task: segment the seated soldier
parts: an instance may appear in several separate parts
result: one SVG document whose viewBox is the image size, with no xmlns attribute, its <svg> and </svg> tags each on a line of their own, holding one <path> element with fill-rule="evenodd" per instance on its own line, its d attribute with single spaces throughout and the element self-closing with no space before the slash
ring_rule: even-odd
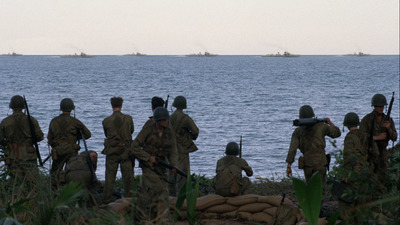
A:
<svg viewBox="0 0 400 225">
<path fill-rule="evenodd" d="M 86 189 L 90 189 L 94 188 L 95 184 L 95 179 L 93 179 L 87 160 L 86 156 L 86 152 L 81 152 L 80 154 L 71 158 L 68 162 L 65 168 L 65 182 L 67 183 L 74 182 L 82 184 Z M 94 151 L 89 151 L 89 156 L 93 164 L 94 173 L 95 172 L 97 167 L 97 153 Z"/>
<path fill-rule="evenodd" d="M 237 157 L 239 153 L 239 145 L 235 142 L 231 142 L 227 144 L 225 154 L 227 155 L 219 160 L 218 159 L 216 170 L 216 175 L 213 180 L 216 194 L 226 197 L 236 196 L 240 195 L 247 194 L 251 183 L 250 179 L 247 177 L 242 178 L 242 171 L 243 169 L 248 177 L 253 175 L 252 169 L 244 159 Z"/>
</svg>

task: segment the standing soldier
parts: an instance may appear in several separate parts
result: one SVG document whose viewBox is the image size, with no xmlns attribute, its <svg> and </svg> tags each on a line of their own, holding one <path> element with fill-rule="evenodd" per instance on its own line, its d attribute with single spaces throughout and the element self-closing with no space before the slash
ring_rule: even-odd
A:
<svg viewBox="0 0 400 225">
<path fill-rule="evenodd" d="M 193 140 L 196 140 L 199 134 L 199 129 L 191 117 L 182 111 L 187 108 L 187 102 L 184 96 L 177 96 L 174 100 L 172 106 L 177 109 L 171 114 L 170 122 L 172 126 L 176 136 L 177 147 L 178 151 L 178 167 L 183 171 L 190 174 L 190 161 L 189 154 L 198 150 L 198 149 Z M 171 180 L 170 193 L 174 195 L 178 191 L 183 187 L 186 181 L 185 177 L 179 175 L 179 179 L 176 174 L 172 174 Z M 176 190 L 176 185 L 178 186 Z"/>
<path fill-rule="evenodd" d="M 9 106 L 13 110 L 13 114 L 4 119 L 0 124 L 0 144 L 8 147 L 8 151 L 5 152 L 6 158 L 6 163 L 14 177 L 17 181 L 22 182 L 25 180 L 29 181 L 28 187 L 32 188 L 39 179 L 39 172 L 37 166 L 37 158 L 36 151 L 33 145 L 34 139 L 40 141 L 44 139 L 44 135 L 36 119 L 32 117 L 28 121 L 28 116 L 23 113 L 21 109 L 25 109 L 25 99 L 21 96 L 17 95 L 12 97 Z M 34 132 L 32 132 L 31 133 L 30 120 L 32 123 Z M 32 133 L 37 137 L 32 137 Z"/>
<path fill-rule="evenodd" d="M 379 154 L 376 148 L 370 148 L 375 150 L 375 152 L 370 152 L 369 147 L 368 134 L 358 129 L 360 123 L 358 115 L 353 112 L 351 112 L 345 115 L 343 125 L 347 127 L 349 131 L 344 140 L 343 159 L 343 164 L 346 176 L 345 176 L 343 181 L 351 186 L 351 193 L 346 193 L 346 199 L 339 198 L 339 209 L 342 219 L 346 220 L 348 224 L 361 224 L 360 215 L 355 214 L 362 209 L 362 206 L 370 201 L 373 188 L 373 182 L 375 177 L 373 175 L 373 167 L 369 163 L 368 158 L 373 157 L 377 157 Z"/>
<path fill-rule="evenodd" d="M 143 127 L 139 134 L 137 136 L 132 145 L 134 156 L 140 160 L 139 166 L 142 168 L 142 182 L 140 190 L 138 194 L 137 207 L 138 219 L 142 221 L 148 221 L 155 218 L 161 219 L 165 217 L 169 206 L 168 199 L 169 199 L 168 188 L 168 170 L 157 163 L 157 159 L 161 159 L 168 162 L 173 166 L 177 166 L 177 153 L 175 136 L 172 129 L 168 126 L 169 114 L 168 110 L 163 107 L 159 107 L 154 110 L 153 119 L 154 119 L 153 123 Z M 171 171 L 176 172 L 176 168 Z"/>
<path fill-rule="evenodd" d="M 397 134 L 393 120 L 389 117 L 383 113 L 384 107 L 387 103 L 385 96 L 381 94 L 375 94 L 371 100 L 371 106 L 374 106 L 373 111 L 362 118 L 360 126 L 360 130 L 365 133 L 369 134 L 369 138 L 372 147 L 376 144 L 379 151 L 379 157 L 374 159 L 374 169 L 376 174 L 379 179 L 378 190 L 381 194 L 385 194 L 385 187 L 387 175 L 387 152 L 386 148 L 388 144 L 389 140 L 396 141 L 397 139 Z"/>
<path fill-rule="evenodd" d="M 65 179 L 64 174 L 59 174 L 63 169 L 65 164 L 69 161 L 72 156 L 78 155 L 80 148 L 78 141 L 81 137 L 80 132 L 81 129 L 86 140 L 91 137 L 91 133 L 87 127 L 79 120 L 74 117 L 70 116 L 72 110 L 75 110 L 75 106 L 73 101 L 69 98 L 63 98 L 60 103 L 60 109 L 62 112 L 60 115 L 52 119 L 49 126 L 49 131 L 47 136 L 49 145 L 52 147 L 52 153 L 51 151 L 53 161 L 52 166 L 50 173 L 53 181 L 53 185 L 59 186 Z"/>
<path fill-rule="evenodd" d="M 132 117 L 121 112 L 123 103 L 123 99 L 119 97 L 114 97 L 110 100 L 113 111 L 113 114 L 103 120 L 104 133 L 106 137 L 104 144 L 105 148 L 101 153 L 106 155 L 105 185 L 103 197 L 103 203 L 107 204 L 107 203 L 111 202 L 111 199 L 118 167 L 120 165 L 124 188 L 125 192 L 125 196 L 130 197 L 132 196 L 132 191 L 134 175 L 134 159 L 131 154 L 132 135 L 134 131 L 134 125 Z"/>
<path fill-rule="evenodd" d="M 329 166 L 325 150 L 326 145 L 325 136 L 333 138 L 339 137 L 341 134 L 340 129 L 333 124 L 329 118 L 326 118 L 326 123 L 319 122 L 311 125 L 297 127 L 292 135 L 288 154 L 286 160 L 287 164 L 287 176 L 291 178 L 292 174 L 291 165 L 294 161 L 297 149 L 299 149 L 304 156 L 299 158 L 299 168 L 305 170 L 303 171 L 307 182 L 317 170 L 321 175 L 324 186 L 325 186 L 325 180 L 327 168 Z M 303 105 L 299 111 L 299 119 L 313 118 L 315 115 L 311 106 L 307 105 Z"/>
<path fill-rule="evenodd" d="M 244 170 L 247 176 L 253 176 L 253 170 L 244 159 L 237 157 L 239 153 L 239 145 L 235 142 L 231 142 L 227 144 L 225 152 L 226 156 L 218 160 L 216 170 L 216 175 L 213 180 L 215 188 L 216 194 L 226 197 L 238 196 L 239 195 L 248 194 L 248 190 L 251 184 L 250 179 L 247 177 L 242 178 L 242 170 Z"/>
</svg>

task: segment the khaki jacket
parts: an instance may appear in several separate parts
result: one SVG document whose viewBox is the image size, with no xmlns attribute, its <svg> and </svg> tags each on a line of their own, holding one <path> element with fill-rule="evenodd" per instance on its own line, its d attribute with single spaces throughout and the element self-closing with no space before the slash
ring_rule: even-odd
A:
<svg viewBox="0 0 400 225">
<path fill-rule="evenodd" d="M 188 153 L 193 152 L 199 150 L 193 141 L 194 140 L 196 140 L 199 134 L 199 129 L 190 116 L 179 110 L 177 110 L 171 115 L 170 120 L 169 120 L 175 132 L 178 150 L 179 153 Z"/>
<path fill-rule="evenodd" d="M 104 144 L 105 147 L 102 153 L 108 155 L 116 153 L 120 154 L 127 150 L 128 152 L 132 141 L 132 135 L 134 131 L 134 125 L 132 117 L 130 115 L 126 115 L 118 111 L 116 111 L 110 116 L 104 119 L 102 124 L 103 124 L 104 133 L 106 137 Z"/>
</svg>

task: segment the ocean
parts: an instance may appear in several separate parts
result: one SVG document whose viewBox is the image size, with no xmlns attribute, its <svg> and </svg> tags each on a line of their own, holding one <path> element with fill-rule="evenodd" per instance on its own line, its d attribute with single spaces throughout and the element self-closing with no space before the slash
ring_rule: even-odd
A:
<svg viewBox="0 0 400 225">
<path fill-rule="evenodd" d="M 37 119 L 46 137 L 51 119 L 60 113 L 59 106 L 61 99 L 68 97 L 74 100 L 76 108 L 73 114 L 91 130 L 92 136 L 87 142 L 88 148 L 99 153 L 97 176 L 100 180 L 105 178 L 105 158 L 102 154 L 104 135 L 101 121 L 111 114 L 110 97 L 119 96 L 125 98 L 122 112 L 133 116 L 135 128 L 133 139 L 137 136 L 146 120 L 151 116 L 151 98 L 156 95 L 165 98 L 170 95 L 168 108 L 172 114 L 171 106 L 175 96 L 182 95 L 186 97 L 188 106 L 185 112 L 191 116 L 200 129 L 199 137 L 195 142 L 200 150 L 190 154 L 192 173 L 208 177 L 214 177 L 217 160 L 224 156 L 225 147 L 227 143 L 232 141 L 239 142 L 242 135 L 242 156 L 254 170 L 253 180 L 257 178 L 279 179 L 285 177 L 286 165 L 285 161 L 294 127 L 291 122 L 298 117 L 299 108 L 305 104 L 311 105 L 318 119 L 328 117 L 342 130 L 344 115 L 349 112 L 356 112 L 361 118 L 372 111 L 371 98 L 376 93 L 384 94 L 389 102 L 394 91 L 395 99 L 391 116 L 399 130 L 399 56 L 370 56 L 360 57 L 338 56 L 319 56 L 315 55 L 290 58 L 275 58 L 255 56 L 227 56 L 205 57 L 165 56 L 98 56 L 91 58 L 62 58 L 58 56 L 0 56 L 0 76 L 2 87 L 0 99 L 0 120 L 10 115 L 9 102 L 13 95 L 25 95 L 31 115 Z M 343 147 L 343 140 L 348 130 L 343 131 L 341 137 L 335 139 L 337 147 L 329 143 L 332 139 L 326 138 L 327 144 L 326 151 L 333 154 Z M 38 144 L 43 159 L 50 155 L 46 139 Z M 297 168 L 297 160 L 293 166 L 293 175 L 303 177 L 303 172 Z M 140 175 L 141 171 L 136 162 L 135 173 Z M 48 171 L 51 162 L 46 162 L 44 171 Z M 296 158 L 301 155 L 298 150 Z"/>
</svg>

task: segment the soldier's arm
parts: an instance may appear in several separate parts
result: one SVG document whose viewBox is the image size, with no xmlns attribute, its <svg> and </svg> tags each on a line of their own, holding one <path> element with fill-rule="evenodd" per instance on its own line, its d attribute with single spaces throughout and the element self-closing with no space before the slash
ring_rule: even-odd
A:
<svg viewBox="0 0 400 225">
<path fill-rule="evenodd" d="M 245 160 L 243 160 L 243 164 L 242 168 L 246 173 L 247 176 L 251 176 L 253 175 L 253 171 L 252 169 Z"/>
<path fill-rule="evenodd" d="M 327 126 L 327 130 L 326 135 L 327 135 L 332 138 L 335 138 L 340 137 L 341 133 L 340 129 L 332 123 L 330 119 L 326 117 L 327 123 L 330 126 Z"/>
<path fill-rule="evenodd" d="M 78 129 L 81 129 L 85 138 L 85 139 L 89 139 L 91 137 L 91 133 L 90 131 L 81 121 L 77 120 L 78 122 Z"/>
<path fill-rule="evenodd" d="M 31 117 L 31 119 L 33 123 L 36 137 L 38 142 L 43 140 L 44 139 L 44 135 L 40 127 L 38 122 L 35 118 Z"/>
<path fill-rule="evenodd" d="M 149 161 L 151 155 L 144 151 L 142 148 L 144 146 L 144 142 L 147 134 L 146 133 L 144 129 L 142 129 L 142 130 L 137 136 L 133 142 L 132 145 L 132 150 L 134 157 L 144 161 Z"/>
<path fill-rule="evenodd" d="M 188 116 L 187 122 L 187 126 L 192 140 L 196 140 L 199 134 L 199 129 L 195 123 L 194 123 L 193 119 Z"/>
<path fill-rule="evenodd" d="M 177 164 L 178 158 L 178 152 L 177 148 L 175 134 L 174 136 L 173 131 L 174 130 L 170 129 L 171 133 L 172 143 L 171 151 L 169 155 L 169 162 L 174 166 L 178 165 Z"/>
</svg>

